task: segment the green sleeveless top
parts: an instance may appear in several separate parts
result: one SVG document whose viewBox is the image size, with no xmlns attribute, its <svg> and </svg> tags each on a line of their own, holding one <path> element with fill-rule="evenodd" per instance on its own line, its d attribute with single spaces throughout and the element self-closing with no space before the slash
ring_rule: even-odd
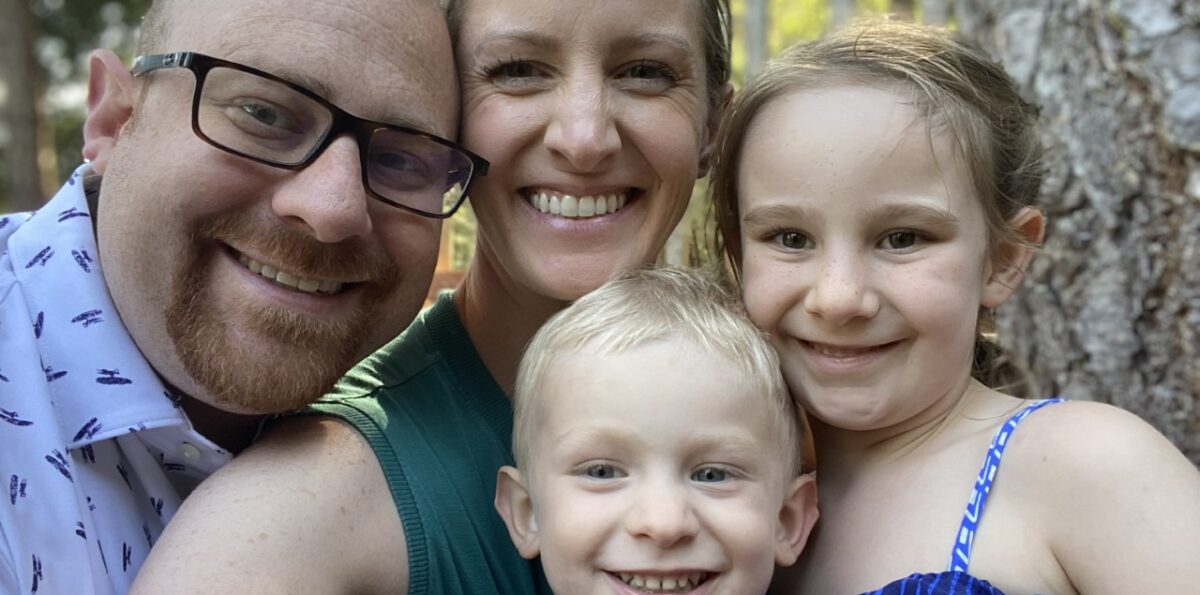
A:
<svg viewBox="0 0 1200 595">
<path fill-rule="evenodd" d="M 354 367 L 330 393 L 304 413 L 329 415 L 346 421 L 363 435 L 379 460 L 403 524 L 409 560 L 409 594 L 512 594 L 551 593 L 538 563 L 521 559 L 493 505 L 497 471 L 501 465 L 514 465 L 511 453 L 512 411 L 510 401 L 486 369 L 460 320 L 449 293 L 444 293 L 432 307 L 421 314 L 404 333 Z"/>
</svg>

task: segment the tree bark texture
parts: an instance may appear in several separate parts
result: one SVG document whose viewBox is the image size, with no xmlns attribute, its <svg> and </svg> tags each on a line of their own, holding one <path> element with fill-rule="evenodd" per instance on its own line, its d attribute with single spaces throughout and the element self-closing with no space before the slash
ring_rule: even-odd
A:
<svg viewBox="0 0 1200 595">
<path fill-rule="evenodd" d="M 1159 429 L 1195 463 L 1200 464 L 1200 96 L 1200 3 L 1193 0 L 956 0 L 958 28 L 1001 61 L 1029 97 L 1042 107 L 1047 174 L 1040 201 L 1049 221 L 1045 241 L 1016 296 L 997 313 L 1000 340 L 1028 363 L 1044 393 L 1111 403 L 1138 414 Z"/>
<path fill-rule="evenodd" d="M 38 159 L 38 68 L 33 53 L 34 32 L 28 2 L 24 0 L 0 0 L 0 14 L 5 15 L 0 21 L 0 69 L 8 90 L 7 122 L 11 133 L 10 142 L 5 152 L 8 183 L 6 190 L 9 200 L 7 205 L 13 212 L 39 208 L 44 202 Z"/>
</svg>

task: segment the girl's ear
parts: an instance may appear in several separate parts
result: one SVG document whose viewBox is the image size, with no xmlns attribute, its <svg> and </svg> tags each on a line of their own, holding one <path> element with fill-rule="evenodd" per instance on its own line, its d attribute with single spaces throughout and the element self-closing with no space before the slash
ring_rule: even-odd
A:
<svg viewBox="0 0 1200 595">
<path fill-rule="evenodd" d="M 122 129 L 131 117 L 135 90 L 134 79 L 119 57 L 109 50 L 94 50 L 89 57 L 88 110 L 84 125 L 84 136 L 83 157 L 92 163 L 95 172 L 102 175 L 110 158 Z"/>
<path fill-rule="evenodd" d="M 990 267 L 990 272 L 982 293 L 981 306 L 992 309 L 997 308 L 1009 298 L 1023 279 L 1025 271 L 1033 256 L 1036 246 L 1042 242 L 1045 228 L 1045 218 L 1039 210 L 1029 207 L 1024 207 L 1009 221 L 1012 227 L 1024 241 L 1023 243 L 1007 242 L 999 247 Z"/>
<path fill-rule="evenodd" d="M 496 493 L 494 503 L 495 508 L 505 522 L 512 540 L 522 557 L 533 560 L 539 555 L 540 549 L 537 523 L 529 493 L 519 470 L 510 466 L 503 466 L 498 472 Z"/>
<path fill-rule="evenodd" d="M 790 485 L 779 514 L 776 536 L 776 564 L 780 566 L 790 566 L 796 562 L 804 547 L 819 516 L 817 505 L 817 495 L 815 477 L 813 473 L 806 473 L 795 479 Z"/>
<path fill-rule="evenodd" d="M 731 83 L 725 83 L 719 91 L 720 100 L 717 105 L 710 109 L 705 124 L 703 142 L 699 155 L 698 172 L 697 177 L 701 178 L 708 174 L 712 164 L 720 122 L 731 101 L 733 94 L 733 87 Z"/>
</svg>

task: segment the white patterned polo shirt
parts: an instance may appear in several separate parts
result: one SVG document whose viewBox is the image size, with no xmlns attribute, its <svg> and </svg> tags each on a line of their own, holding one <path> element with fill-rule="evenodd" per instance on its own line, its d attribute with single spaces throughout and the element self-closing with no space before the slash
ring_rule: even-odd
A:
<svg viewBox="0 0 1200 595">
<path fill-rule="evenodd" d="M 125 594 L 154 542 L 189 490 L 232 457 L 196 432 L 130 338 L 112 303 L 103 278 L 84 186 L 94 187 L 98 181 L 87 165 L 78 169 L 49 203 L 34 213 L 0 216 L 0 594 Z"/>
</svg>

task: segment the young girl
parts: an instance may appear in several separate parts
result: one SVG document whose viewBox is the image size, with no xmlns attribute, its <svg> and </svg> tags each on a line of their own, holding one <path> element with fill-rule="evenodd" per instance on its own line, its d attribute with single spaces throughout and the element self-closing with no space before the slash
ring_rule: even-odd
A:
<svg viewBox="0 0 1200 595">
<path fill-rule="evenodd" d="M 884 23 L 863 25 L 786 52 L 739 94 L 721 132 L 713 194 L 728 255 L 742 282 L 747 309 L 754 321 L 772 335 L 789 386 L 811 413 L 819 461 L 821 523 L 800 565 L 777 576 L 775 587 L 783 593 L 1195 593 L 1200 587 L 1200 472 L 1167 441 L 1135 415 L 1093 402 L 1024 401 L 999 391 L 1006 370 L 994 362 L 997 349 L 979 335 L 988 312 L 1004 303 L 1017 286 L 1043 232 L 1043 216 L 1032 207 L 1040 182 L 1036 114 L 997 65 L 939 29 Z"/>
</svg>

